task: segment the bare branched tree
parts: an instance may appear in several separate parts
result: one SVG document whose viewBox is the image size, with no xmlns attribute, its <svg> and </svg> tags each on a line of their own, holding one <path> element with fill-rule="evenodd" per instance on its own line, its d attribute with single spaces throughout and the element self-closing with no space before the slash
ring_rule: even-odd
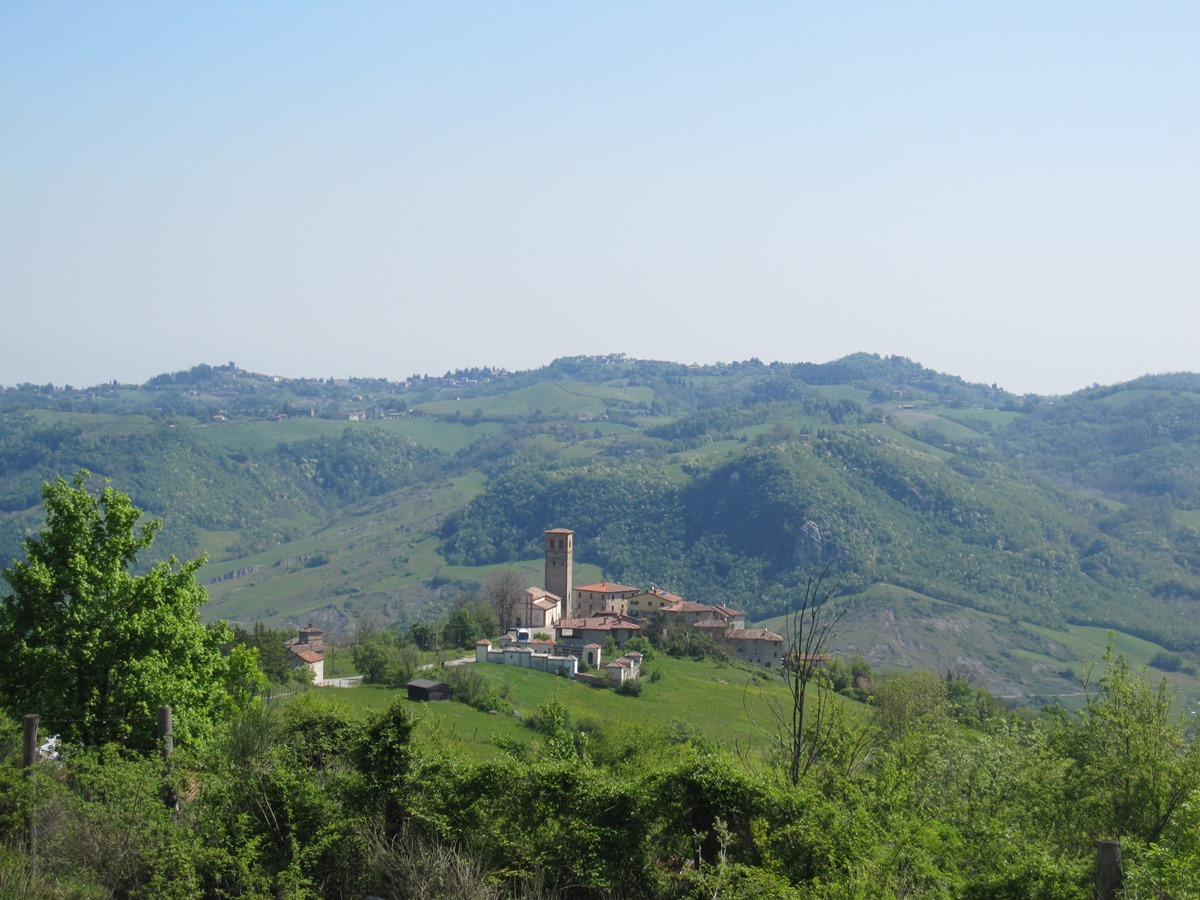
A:
<svg viewBox="0 0 1200 900">
<path fill-rule="evenodd" d="M 512 626 L 517 610 L 523 599 L 526 586 L 520 574 L 515 569 L 503 569 L 490 572 L 484 581 L 484 595 L 495 611 L 501 633 L 507 633 Z"/>
<path fill-rule="evenodd" d="M 802 593 L 786 617 L 784 627 L 784 654 L 781 671 L 788 689 L 785 697 L 764 692 L 763 699 L 772 721 L 759 726 L 778 748 L 787 763 L 789 782 L 794 785 L 798 784 L 837 732 L 840 722 L 834 712 L 835 702 L 829 689 L 824 685 L 822 673 L 827 659 L 826 652 L 845 610 L 844 606 L 835 602 L 842 588 L 842 580 L 833 575 L 831 562 L 819 572 L 808 576 Z M 814 687 L 813 696 L 809 696 L 809 687 Z"/>
</svg>

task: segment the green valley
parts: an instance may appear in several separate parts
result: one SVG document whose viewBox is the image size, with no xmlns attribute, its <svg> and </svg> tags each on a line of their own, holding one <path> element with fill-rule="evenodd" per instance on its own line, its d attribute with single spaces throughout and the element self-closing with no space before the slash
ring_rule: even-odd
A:
<svg viewBox="0 0 1200 900">
<path fill-rule="evenodd" d="M 1100 653 L 1109 629 L 1138 642 L 1130 657 L 1148 662 L 1160 651 L 1179 655 L 1186 664 L 1171 676 L 1190 691 L 1200 656 L 1200 490 L 1200 376 L 1158 376 L 1063 397 L 1014 396 L 900 359 L 859 354 L 828 364 L 739 363 L 701 367 L 612 356 L 561 359 L 541 369 L 515 373 L 483 368 L 409 379 L 279 379 L 228 366 L 201 366 L 134 384 L 75 389 L 20 385 L 0 392 L 0 555 L 13 559 L 26 532 L 37 527 L 41 482 L 85 468 L 108 479 L 164 524 L 159 548 L 183 558 L 208 554 L 200 577 L 211 597 L 205 615 L 242 624 L 297 625 L 311 620 L 337 635 L 362 622 L 406 625 L 442 617 L 454 596 L 476 588 L 494 567 L 517 567 L 533 585 L 540 583 L 540 538 L 546 527 L 571 527 L 584 576 L 669 589 L 701 602 L 728 604 L 765 623 L 784 613 L 807 573 L 833 561 L 843 574 L 850 615 L 836 650 L 886 666 L 965 670 L 999 694 L 1044 698 L 1075 691 L 1082 652 Z"/>
</svg>

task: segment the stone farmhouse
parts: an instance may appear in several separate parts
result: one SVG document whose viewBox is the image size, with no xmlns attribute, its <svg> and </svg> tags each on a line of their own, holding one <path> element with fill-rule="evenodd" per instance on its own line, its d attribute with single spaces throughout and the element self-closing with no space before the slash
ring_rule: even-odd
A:
<svg viewBox="0 0 1200 900">
<path fill-rule="evenodd" d="M 284 645 L 289 652 L 289 667 L 293 670 L 305 665 L 312 671 L 315 683 L 323 682 L 323 672 L 325 645 L 324 632 L 310 623 L 304 628 L 300 629 L 297 637 L 284 641 Z"/>
<path fill-rule="evenodd" d="M 736 657 L 746 662 L 773 668 L 780 667 L 784 654 L 784 640 L 782 636 L 764 629 L 749 629 L 742 628 L 727 631 L 716 639 Z"/>
</svg>

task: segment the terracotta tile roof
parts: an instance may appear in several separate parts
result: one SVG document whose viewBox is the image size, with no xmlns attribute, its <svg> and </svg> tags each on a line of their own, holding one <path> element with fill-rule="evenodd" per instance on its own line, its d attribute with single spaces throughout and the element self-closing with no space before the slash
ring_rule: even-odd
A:
<svg viewBox="0 0 1200 900">
<path fill-rule="evenodd" d="M 573 534 L 573 531 L 571 529 L 561 528 L 555 528 L 551 529 L 547 529 L 546 533 L 551 534 Z"/>
<path fill-rule="evenodd" d="M 589 648 L 601 649 L 601 645 L 596 643 L 589 643 L 584 646 L 584 649 L 591 649 Z"/>
<path fill-rule="evenodd" d="M 580 586 L 576 588 L 576 592 L 585 592 L 609 594 L 610 593 L 627 593 L 629 592 L 640 593 L 640 588 L 606 582 L 589 585 Z"/>
<path fill-rule="evenodd" d="M 747 614 L 743 611 L 738 610 L 722 605 L 715 605 L 713 608 L 722 614 L 727 616 L 738 617 L 743 617 Z"/>
<path fill-rule="evenodd" d="M 530 598 L 534 602 L 545 599 L 551 599 L 555 602 L 561 602 L 561 598 L 542 588 L 534 587 L 529 587 L 525 592 Z"/>
<path fill-rule="evenodd" d="M 685 612 L 692 613 L 711 612 L 713 608 L 701 603 L 685 600 L 681 600 L 670 607 L 666 608 L 666 612 Z"/>
<path fill-rule="evenodd" d="M 764 629 L 737 629 L 727 632 L 726 637 L 727 640 L 764 640 L 782 642 L 784 637 Z"/>
<path fill-rule="evenodd" d="M 656 597 L 660 599 L 672 602 L 680 602 L 685 601 L 683 597 L 665 590 L 657 589 L 653 589 L 645 592 L 645 593 Z"/>
<path fill-rule="evenodd" d="M 323 661 L 323 654 L 309 650 L 301 650 L 291 649 L 291 654 L 305 663 L 311 665 Z"/>
</svg>

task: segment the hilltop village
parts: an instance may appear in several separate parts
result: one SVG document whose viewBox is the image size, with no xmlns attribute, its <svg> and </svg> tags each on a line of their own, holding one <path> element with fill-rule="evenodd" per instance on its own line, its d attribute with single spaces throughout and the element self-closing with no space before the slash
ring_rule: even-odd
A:
<svg viewBox="0 0 1200 900">
<path fill-rule="evenodd" d="M 545 531 L 544 587 L 529 587 L 514 615 L 514 633 L 503 638 L 498 648 L 485 639 L 476 645 L 476 660 L 553 671 L 563 670 L 577 678 L 581 668 L 602 671 L 608 679 L 618 683 L 639 676 L 641 655 L 634 650 L 614 659 L 604 659 L 605 645 L 623 650 L 629 640 L 641 634 L 643 619 L 654 613 L 674 618 L 685 627 L 701 629 L 740 660 L 774 669 L 780 665 L 784 652 L 784 637 L 766 630 L 746 628 L 745 612 L 721 605 L 709 606 L 657 588 L 644 589 L 605 581 L 576 587 L 573 582 L 573 530 L 558 528 Z"/>
<path fill-rule="evenodd" d="M 485 639 L 476 643 L 475 661 L 564 673 L 571 678 L 605 679 L 618 683 L 641 676 L 641 654 L 634 649 L 606 659 L 605 648 L 623 651 L 630 640 L 641 635 L 645 620 L 653 614 L 669 617 L 683 627 L 701 630 L 737 659 L 769 668 L 779 668 L 784 654 L 784 637 L 768 630 L 747 628 L 745 612 L 722 605 L 709 606 L 654 587 L 647 589 L 605 581 L 576 587 L 573 582 L 574 563 L 573 530 L 558 527 L 545 532 L 544 586 L 527 588 L 512 615 L 513 628 L 496 643 Z M 310 625 L 285 643 L 292 667 L 308 666 L 318 684 L 324 680 L 324 633 Z"/>
</svg>

